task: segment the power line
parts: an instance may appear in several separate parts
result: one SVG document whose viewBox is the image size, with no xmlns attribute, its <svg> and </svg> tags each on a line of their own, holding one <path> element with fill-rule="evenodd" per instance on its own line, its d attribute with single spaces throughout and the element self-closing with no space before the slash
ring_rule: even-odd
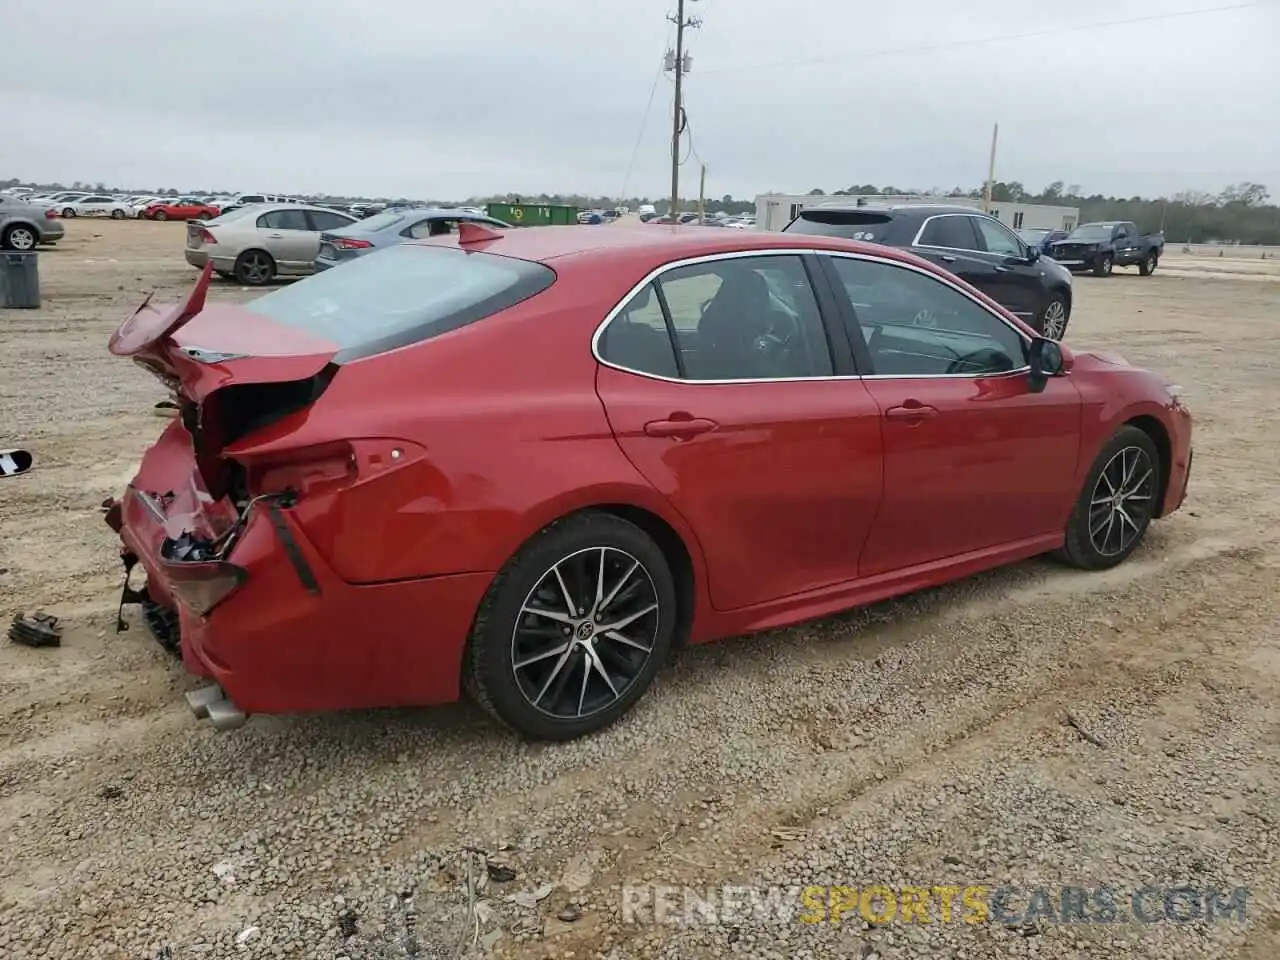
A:
<svg viewBox="0 0 1280 960">
<path fill-rule="evenodd" d="M 647 101 L 629 163 L 620 197 L 626 198 L 630 180 L 641 145 L 649 116 L 659 81 L 665 74 L 665 61 L 660 61 L 657 71 L 652 82 Z"/>
<path fill-rule="evenodd" d="M 1248 9 L 1274 6 L 1273 0 L 1251 0 L 1232 5 L 1133 17 L 1119 20 L 1103 21 L 1014 34 L 956 40 L 837 56 L 716 68 L 703 71 L 704 75 L 711 75 L 734 72 L 767 70 L 791 67 L 865 60 L 907 53 L 916 53 L 1003 42 L 1043 38 L 1069 33 Z"/>
</svg>

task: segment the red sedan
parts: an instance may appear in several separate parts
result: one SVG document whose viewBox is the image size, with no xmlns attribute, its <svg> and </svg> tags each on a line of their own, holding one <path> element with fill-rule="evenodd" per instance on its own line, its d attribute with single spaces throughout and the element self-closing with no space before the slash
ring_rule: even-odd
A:
<svg viewBox="0 0 1280 960">
<path fill-rule="evenodd" d="M 154 220 L 209 220 L 219 216 L 219 209 L 196 198 L 180 198 L 172 200 L 154 203 L 144 208 L 142 212 L 143 217 Z"/>
<path fill-rule="evenodd" d="M 1175 386 L 1114 356 L 1075 352 L 1035 333 L 983 294 L 907 252 L 836 239 L 681 228 L 492 230 L 464 225 L 460 235 L 396 246 L 242 304 L 205 304 L 207 269 L 186 302 L 168 310 L 145 306 L 122 324 L 109 345 L 169 383 L 180 412 L 148 451 L 122 498 L 105 505 L 126 566 L 145 568 L 146 586 L 126 589 L 160 639 L 178 648 L 189 670 L 214 682 L 187 699 L 220 729 L 240 725 L 248 714 L 452 702 L 465 688 L 492 714 L 529 738 L 566 739 L 603 727 L 634 706 L 674 647 L 820 617 L 1048 552 L 1089 571 L 1117 565 L 1137 547 L 1149 523 L 1182 505 L 1191 464 L 1191 420 Z"/>
</svg>

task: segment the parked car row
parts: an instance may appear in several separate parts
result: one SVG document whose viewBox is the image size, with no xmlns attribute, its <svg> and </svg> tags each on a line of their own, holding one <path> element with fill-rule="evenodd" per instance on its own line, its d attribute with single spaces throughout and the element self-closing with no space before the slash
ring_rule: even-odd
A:
<svg viewBox="0 0 1280 960">
<path fill-rule="evenodd" d="M 470 221 L 507 229 L 511 225 L 467 209 L 417 208 L 390 210 L 363 220 L 350 213 L 318 205 L 289 203 L 260 203 L 235 208 L 209 220 L 188 222 L 184 256 L 188 263 L 200 269 L 211 263 L 216 274 L 248 286 L 262 286 L 280 277 L 299 277 L 336 266 L 384 246 L 455 232 L 459 223 Z"/>
</svg>

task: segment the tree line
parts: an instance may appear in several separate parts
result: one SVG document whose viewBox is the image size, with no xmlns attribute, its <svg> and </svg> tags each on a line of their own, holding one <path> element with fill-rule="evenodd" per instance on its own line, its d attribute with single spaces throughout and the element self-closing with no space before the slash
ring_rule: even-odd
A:
<svg viewBox="0 0 1280 960">
<path fill-rule="evenodd" d="M 1211 242 L 1280 245 L 1280 206 L 1270 202 L 1266 186 L 1251 181 L 1230 185 L 1217 193 L 1189 190 L 1158 198 L 1104 196 L 1097 193 L 1085 195 L 1081 187 L 1056 180 L 1035 193 L 1016 181 L 997 181 L 992 184 L 992 202 L 1016 202 L 1079 207 L 1081 221 L 1132 220 L 1144 231 L 1163 230 L 1170 242 Z M 509 194 L 476 196 L 461 200 L 415 200 L 405 197 L 364 197 L 312 196 L 307 199 L 323 202 L 373 201 L 396 203 L 412 202 L 479 205 L 490 201 L 563 204 L 592 209 L 625 206 L 633 210 L 650 202 L 661 215 L 669 212 L 669 198 L 630 197 L 625 198 L 571 194 Z M 948 191 L 869 184 L 857 184 L 829 193 L 833 196 L 885 196 L 930 195 L 938 198 L 982 198 L 984 189 L 956 187 Z M 235 191 L 158 189 L 125 189 L 76 181 L 72 185 L 24 183 L 17 179 L 0 179 L 0 189 L 11 186 L 30 186 L 43 190 L 81 189 L 109 193 L 152 193 L 165 196 L 188 195 L 208 196 L 233 195 Z M 733 215 L 755 213 L 755 201 L 725 195 L 705 200 L 705 210 Z M 683 209 L 695 209 L 696 199 L 681 199 Z M 818 187 L 809 191 L 810 196 L 824 195 L 828 192 Z"/>
</svg>

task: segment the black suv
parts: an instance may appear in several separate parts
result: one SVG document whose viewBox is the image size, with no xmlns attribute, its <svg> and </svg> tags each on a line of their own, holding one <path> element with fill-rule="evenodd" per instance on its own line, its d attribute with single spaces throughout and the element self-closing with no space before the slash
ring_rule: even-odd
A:
<svg viewBox="0 0 1280 960">
<path fill-rule="evenodd" d="M 1000 221 L 971 207 L 923 204 L 886 206 L 851 204 L 826 204 L 801 211 L 782 232 L 839 237 L 903 248 L 934 263 L 976 287 L 1048 338 L 1059 340 L 1064 336 L 1072 307 L 1071 273 L 1026 243 Z"/>
</svg>

